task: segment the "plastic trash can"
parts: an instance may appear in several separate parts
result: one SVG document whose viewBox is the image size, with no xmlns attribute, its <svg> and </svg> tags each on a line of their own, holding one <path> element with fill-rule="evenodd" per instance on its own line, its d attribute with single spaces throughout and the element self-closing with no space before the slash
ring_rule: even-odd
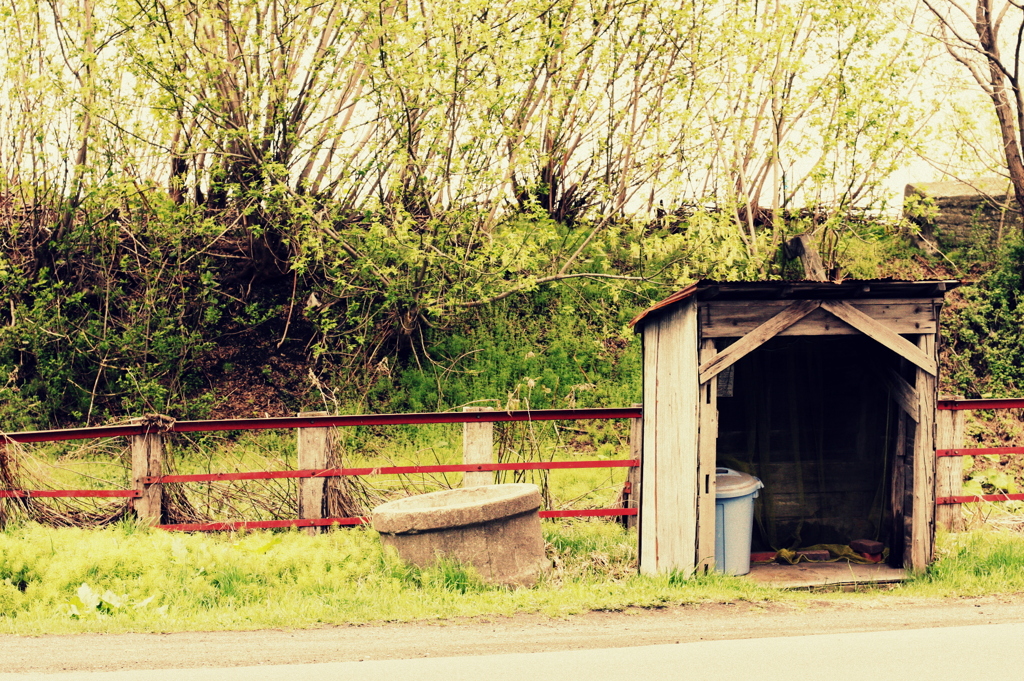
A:
<svg viewBox="0 0 1024 681">
<path fill-rule="evenodd" d="M 718 572 L 730 575 L 744 575 L 750 572 L 750 554 L 753 517 L 753 501 L 764 486 L 762 482 L 754 476 L 727 468 L 719 467 L 716 471 L 717 490 L 716 501 L 715 565 Z"/>
</svg>

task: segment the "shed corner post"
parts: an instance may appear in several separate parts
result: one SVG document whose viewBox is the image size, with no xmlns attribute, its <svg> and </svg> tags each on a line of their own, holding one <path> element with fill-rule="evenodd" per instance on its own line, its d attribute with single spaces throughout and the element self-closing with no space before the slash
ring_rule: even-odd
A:
<svg viewBox="0 0 1024 681">
<path fill-rule="evenodd" d="M 321 470 L 326 468 L 330 427 L 298 427 L 297 432 L 297 469 L 302 470 Z M 300 520 L 319 520 L 324 518 L 324 509 L 328 478 L 321 476 L 309 478 L 300 478 L 298 485 L 298 514 Z M 329 416 L 327 411 L 309 411 L 296 414 L 300 418 Z M 322 528 L 316 526 L 305 527 L 305 533 L 312 535 L 318 534 Z"/>
<path fill-rule="evenodd" d="M 699 432 L 697 463 L 697 529 L 695 562 L 697 571 L 707 573 L 715 568 L 717 473 L 718 403 L 717 397 L 718 387 L 718 378 L 717 374 L 699 386 L 698 416 Z M 699 364 L 704 365 L 718 353 L 713 339 L 702 339 Z"/>
<path fill-rule="evenodd" d="M 943 456 L 936 459 L 936 524 L 938 528 L 953 532 L 958 532 L 964 530 L 964 524 L 961 504 L 938 504 L 939 498 L 958 496 L 962 494 L 963 478 L 963 456 Z M 936 450 L 944 450 L 957 449 L 963 446 L 965 415 L 963 410 L 936 410 Z M 941 400 L 962 400 L 964 396 L 944 395 L 939 396 Z"/>
<path fill-rule="evenodd" d="M 139 494 L 130 504 L 138 520 L 152 526 L 159 525 L 163 519 L 163 504 L 162 483 L 146 481 L 151 478 L 158 478 L 162 476 L 164 453 L 164 446 L 161 425 L 168 422 L 174 423 L 168 416 L 149 415 L 145 417 L 132 419 L 130 423 L 134 425 L 142 425 L 146 428 L 142 434 L 130 436 L 132 488 Z"/>
<path fill-rule="evenodd" d="M 647 323 L 641 330 L 642 351 L 642 396 L 644 408 L 644 416 L 640 423 L 641 430 L 640 445 L 641 449 L 640 468 L 641 493 L 638 500 L 639 512 L 637 519 L 637 538 L 638 570 L 640 574 L 652 575 L 657 573 L 656 556 L 656 513 L 655 496 L 656 488 L 655 479 L 657 474 L 655 452 L 654 425 L 656 421 L 657 409 L 654 402 L 656 398 L 656 387 L 657 353 L 655 352 L 657 340 L 656 327 Z"/>
<path fill-rule="evenodd" d="M 494 424 L 490 421 L 479 421 L 477 422 L 464 422 L 463 427 L 463 463 L 467 465 L 494 463 L 493 442 Z M 464 473 L 462 487 L 490 485 L 495 483 L 495 471 L 468 471 Z M 480 412 L 493 411 L 493 407 L 469 406 L 463 408 L 463 412 Z"/>
<path fill-rule="evenodd" d="M 936 478 L 935 433 L 937 389 L 937 376 L 921 368 L 917 368 L 915 387 L 918 393 L 919 405 L 919 420 L 915 429 L 913 453 L 913 484 L 910 556 L 904 559 L 905 566 L 915 572 L 923 572 L 932 561 L 935 545 L 936 499 Z M 930 359 L 936 356 L 936 339 L 934 334 L 920 334 L 917 345 Z"/>
<path fill-rule="evenodd" d="M 694 572 L 697 537 L 697 477 L 699 376 L 697 314 L 695 301 L 689 300 L 664 312 L 643 326 L 643 445 L 639 567 L 642 574 L 677 572 L 689 576 Z"/>
</svg>

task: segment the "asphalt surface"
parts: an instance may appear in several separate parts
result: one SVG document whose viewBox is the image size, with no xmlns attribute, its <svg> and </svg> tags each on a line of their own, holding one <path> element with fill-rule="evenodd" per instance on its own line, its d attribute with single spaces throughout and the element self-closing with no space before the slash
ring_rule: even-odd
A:
<svg viewBox="0 0 1024 681">
<path fill-rule="evenodd" d="M 235 667 L 245 678 L 289 668 L 294 675 L 314 666 L 328 674 L 339 664 L 350 673 L 357 668 L 368 673 L 400 674 L 383 663 L 445 658 L 462 660 L 454 667 L 470 669 L 486 663 L 476 657 L 497 657 L 496 668 L 518 668 L 556 653 L 551 665 L 564 664 L 573 669 L 590 659 L 600 659 L 602 650 L 619 650 L 612 657 L 640 661 L 660 659 L 662 646 L 761 639 L 787 646 L 786 639 L 882 632 L 957 630 L 981 631 L 987 626 L 1024 624 L 1024 594 L 970 599 L 907 599 L 889 595 L 848 600 L 818 600 L 797 604 L 708 604 L 611 612 L 594 612 L 564 618 L 524 615 L 443 621 L 334 626 L 303 630 L 188 632 L 161 634 L 84 634 L 57 636 L 0 636 L 0 678 L 105 679 L 146 670 L 147 678 L 201 678 L 212 669 L 220 678 L 231 678 Z M 855 670 L 841 669 L 843 676 L 872 677 L 890 673 L 920 655 L 937 659 L 930 653 L 921 653 L 916 640 L 906 642 L 899 656 L 889 659 L 867 650 Z M 941 647 L 940 652 L 951 650 L 990 672 L 1004 667 L 967 643 Z M 788 659 L 772 654 L 757 663 L 761 671 L 788 666 Z M 1024 633 L 1017 639 L 997 648 L 1000 655 L 1024 649 Z M 835 674 L 834 663 L 827 657 L 814 663 L 822 666 L 814 675 Z M 1023 665 L 989 678 L 1024 679 Z M 728 659 L 748 656 L 741 645 L 722 654 Z M 420 668 L 427 675 L 432 663 Z"/>
<path fill-rule="evenodd" d="M 905 681 L 961 681 L 1021 678 L 1024 668 L 1024 623 L 972 626 L 695 642 L 663 645 L 550 652 L 270 666 L 156 670 L 130 670 L 110 672 L 66 672 L 54 674 L 0 674 L 0 679 L 31 679 L 99 681 L 167 681 L 185 678 L 196 681 L 281 681 L 304 677 L 324 680 L 386 681 L 412 679 L 419 681 L 520 681 L 524 679 L 610 681 L 623 679 L 705 681 L 748 679 L 788 681 L 807 678 L 876 678 L 897 677 Z"/>
</svg>

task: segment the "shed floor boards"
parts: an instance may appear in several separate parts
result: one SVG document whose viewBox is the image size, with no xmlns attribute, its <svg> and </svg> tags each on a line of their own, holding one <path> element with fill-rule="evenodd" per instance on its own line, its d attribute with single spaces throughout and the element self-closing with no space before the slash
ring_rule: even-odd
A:
<svg viewBox="0 0 1024 681">
<path fill-rule="evenodd" d="M 792 589 L 839 586 L 898 583 L 905 579 L 906 574 L 903 569 L 893 568 L 885 564 L 866 565 L 843 562 L 823 563 L 801 563 L 796 565 L 766 564 L 753 564 L 747 578 L 775 587 Z"/>
</svg>

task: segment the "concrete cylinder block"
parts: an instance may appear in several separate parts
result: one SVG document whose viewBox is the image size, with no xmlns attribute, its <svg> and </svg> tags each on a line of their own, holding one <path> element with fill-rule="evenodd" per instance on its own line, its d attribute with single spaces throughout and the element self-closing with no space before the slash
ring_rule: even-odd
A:
<svg viewBox="0 0 1024 681">
<path fill-rule="evenodd" d="M 393 546 L 403 560 L 421 567 L 428 567 L 443 555 L 473 566 L 486 582 L 517 586 L 531 586 L 551 564 L 546 559 L 539 515 L 541 497 L 539 487 L 531 484 L 503 484 L 452 489 L 391 501 L 375 508 L 372 513 L 373 528 L 378 531 L 385 546 Z"/>
</svg>

